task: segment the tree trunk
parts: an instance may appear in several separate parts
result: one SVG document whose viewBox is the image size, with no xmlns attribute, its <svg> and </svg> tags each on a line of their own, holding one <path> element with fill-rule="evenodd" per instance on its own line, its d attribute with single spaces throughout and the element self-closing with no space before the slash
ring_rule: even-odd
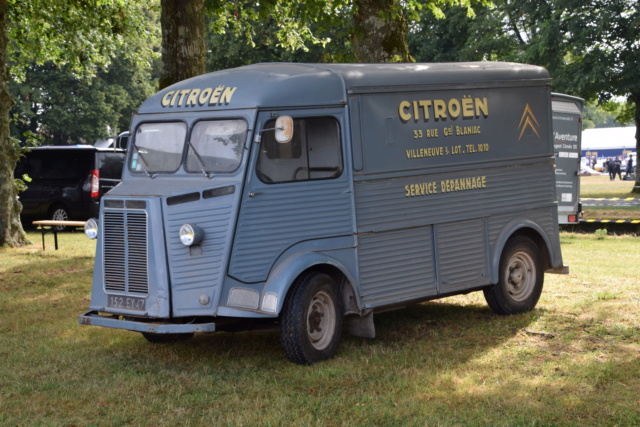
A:
<svg viewBox="0 0 640 427">
<path fill-rule="evenodd" d="M 636 153 L 640 153 L 640 93 L 632 93 L 630 97 L 631 101 L 635 103 L 635 109 L 634 120 L 636 127 L 636 132 L 635 136 L 636 140 Z M 638 158 L 636 156 L 636 164 L 634 167 L 636 172 L 635 177 L 635 184 L 631 193 L 640 194 L 640 167 L 637 163 Z"/>
<path fill-rule="evenodd" d="M 364 63 L 412 62 L 407 43 L 408 24 L 403 14 L 401 5 L 395 0 L 354 0 L 354 7 L 355 11 L 353 32 L 351 37 L 356 61 Z"/>
<path fill-rule="evenodd" d="M 17 198 L 17 190 L 14 184 L 13 175 L 18 156 L 10 137 L 9 120 L 9 112 L 13 104 L 7 85 L 10 77 L 6 59 L 7 43 L 8 43 L 6 22 L 7 14 L 7 0 L 0 0 L 0 246 L 8 245 L 14 247 L 21 246 L 28 243 L 20 221 L 20 212 L 22 207 Z"/>
<path fill-rule="evenodd" d="M 204 0 L 161 0 L 162 54 L 162 68 L 159 79 L 159 90 L 182 80 L 205 73 L 205 47 Z"/>
</svg>

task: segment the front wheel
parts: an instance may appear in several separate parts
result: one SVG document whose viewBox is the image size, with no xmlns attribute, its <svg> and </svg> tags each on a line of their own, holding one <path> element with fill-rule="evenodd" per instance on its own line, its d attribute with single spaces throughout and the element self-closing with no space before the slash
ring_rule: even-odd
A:
<svg viewBox="0 0 640 427">
<path fill-rule="evenodd" d="M 329 275 L 322 273 L 309 273 L 298 281 L 285 301 L 280 320 L 280 337 L 281 343 L 287 357 L 294 363 L 309 365 L 319 361 L 329 359 L 336 354 L 341 337 L 343 314 L 343 309 L 338 287 L 333 279 Z"/>
<path fill-rule="evenodd" d="M 525 236 L 515 236 L 508 241 L 501 254 L 499 270 L 499 280 L 497 284 L 484 290 L 484 296 L 489 306 L 494 312 L 504 315 L 516 314 L 528 311 L 535 307 L 541 295 L 544 279 L 544 274 L 538 246 L 529 238 Z"/>
</svg>

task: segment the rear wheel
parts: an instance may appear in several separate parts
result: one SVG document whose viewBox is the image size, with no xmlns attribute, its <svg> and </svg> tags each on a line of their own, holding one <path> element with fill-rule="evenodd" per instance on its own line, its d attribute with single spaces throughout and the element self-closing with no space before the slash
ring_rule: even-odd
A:
<svg viewBox="0 0 640 427">
<path fill-rule="evenodd" d="M 292 362 L 300 364 L 310 364 L 333 357 L 336 353 L 339 345 L 342 330 L 343 308 L 336 283 L 329 275 L 322 273 L 311 273 L 298 280 L 285 302 L 281 316 L 280 329 L 280 340 L 286 355 Z"/>
<path fill-rule="evenodd" d="M 50 211 L 49 218 L 56 221 L 69 221 L 70 217 L 69 213 L 66 207 L 62 205 L 58 204 L 59 205 L 54 205 Z M 57 231 L 66 231 L 68 227 L 64 226 L 55 226 Z"/>
<path fill-rule="evenodd" d="M 529 238 L 525 236 L 515 236 L 508 241 L 501 255 L 500 262 L 499 280 L 497 284 L 484 290 L 485 299 L 492 310 L 497 313 L 505 315 L 521 313 L 531 310 L 536 306 L 542 291 L 544 279 L 544 274 L 538 246 Z"/>
</svg>

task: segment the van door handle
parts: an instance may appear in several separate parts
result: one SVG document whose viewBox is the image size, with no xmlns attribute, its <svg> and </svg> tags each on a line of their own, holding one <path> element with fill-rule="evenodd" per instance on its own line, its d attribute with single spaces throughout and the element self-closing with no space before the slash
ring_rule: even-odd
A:
<svg viewBox="0 0 640 427">
<path fill-rule="evenodd" d="M 249 193 L 249 197 L 254 198 L 252 197 L 256 197 L 256 196 L 261 194 L 261 192 L 257 192 L 257 191 L 255 192 L 251 192 Z"/>
</svg>

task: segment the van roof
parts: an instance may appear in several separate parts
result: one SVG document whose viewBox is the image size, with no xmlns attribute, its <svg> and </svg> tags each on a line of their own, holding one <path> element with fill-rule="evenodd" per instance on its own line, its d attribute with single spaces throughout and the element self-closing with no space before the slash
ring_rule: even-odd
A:
<svg viewBox="0 0 640 427">
<path fill-rule="evenodd" d="M 178 112 L 227 109 L 299 107 L 304 106 L 345 104 L 350 93 L 405 92 L 455 86 L 463 88 L 469 85 L 480 86 L 511 85 L 517 81 L 530 81 L 535 84 L 550 85 L 551 80 L 545 68 L 523 64 L 499 62 L 463 62 L 457 63 L 404 63 L 382 64 L 311 64 L 289 63 L 261 63 L 205 74 L 182 81 L 160 91 L 145 101 L 139 109 L 139 113 Z"/>
</svg>

